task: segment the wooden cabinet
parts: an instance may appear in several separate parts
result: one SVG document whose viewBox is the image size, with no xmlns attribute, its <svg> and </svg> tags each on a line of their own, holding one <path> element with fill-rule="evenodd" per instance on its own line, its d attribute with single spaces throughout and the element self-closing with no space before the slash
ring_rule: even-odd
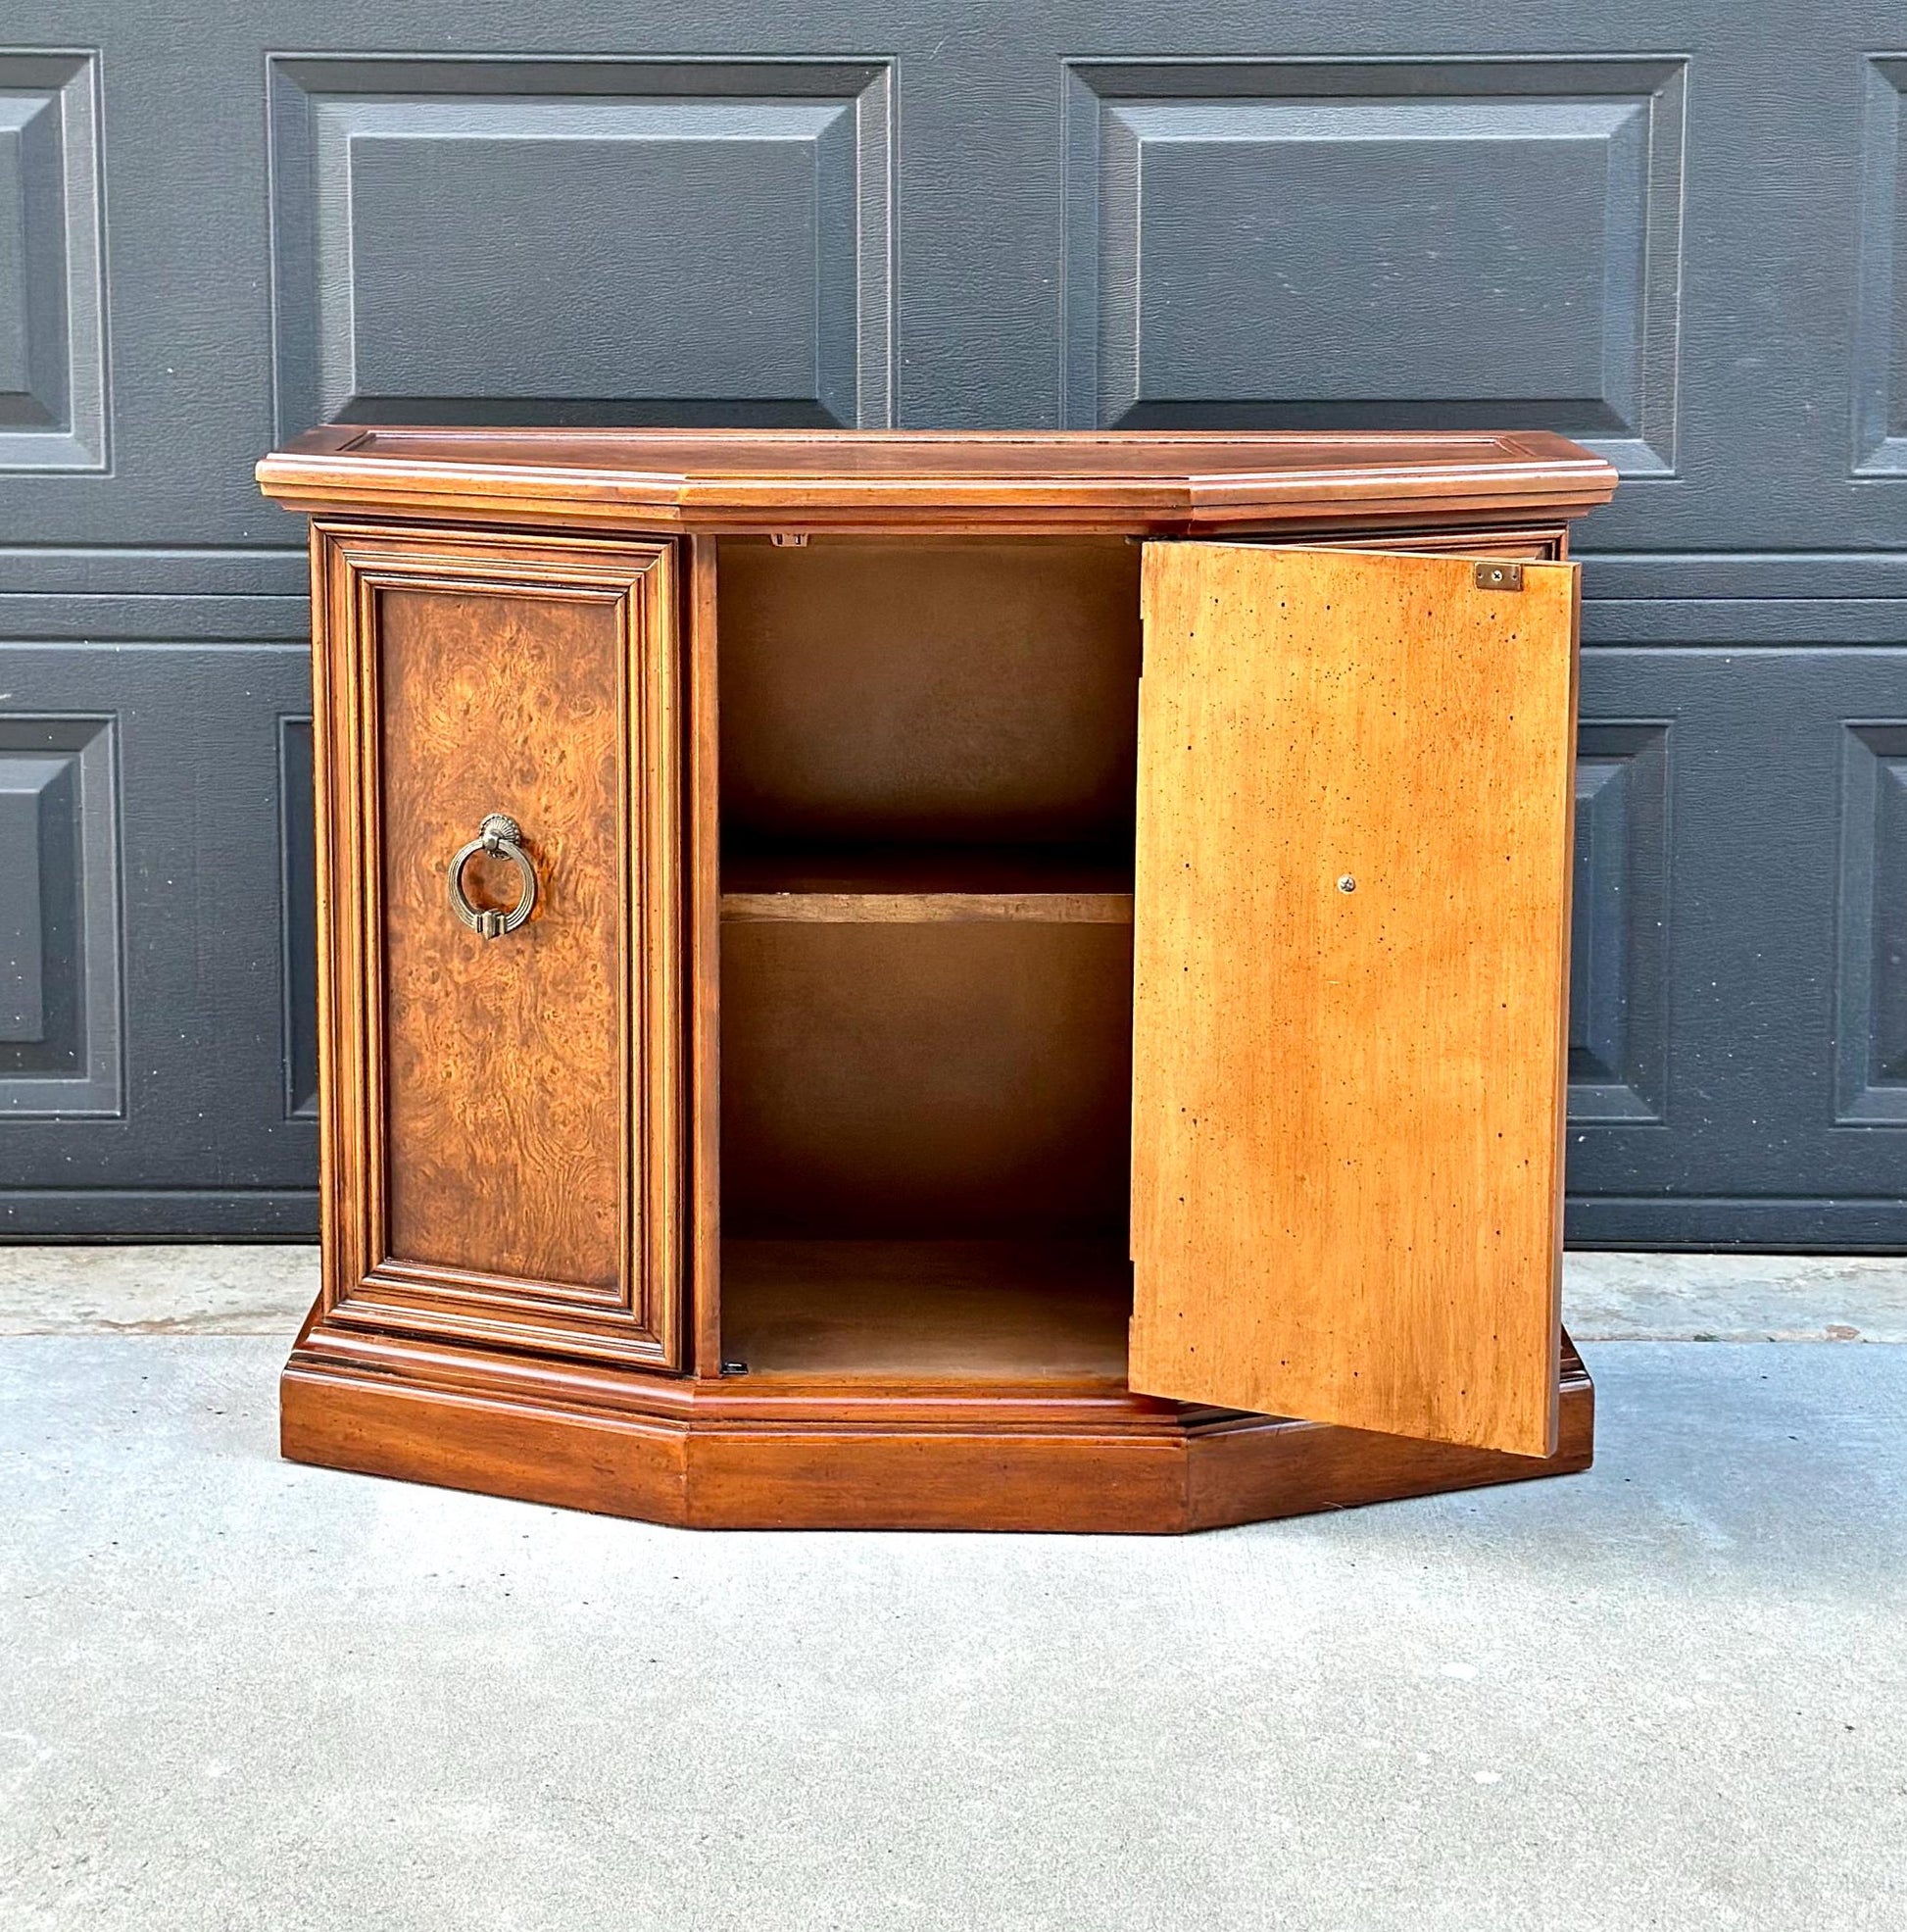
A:
<svg viewBox="0 0 1907 1932">
<path fill-rule="evenodd" d="M 1614 486 L 1603 463 L 1547 435 L 1224 436 L 493 431 L 332 427 L 266 459 L 263 487 L 313 518 L 326 1283 L 283 1379 L 285 1453 L 330 1464 L 685 1523 L 1175 1530 L 1586 1466 L 1593 1397 L 1557 1317 L 1577 603 L 1564 530 Z"/>
</svg>

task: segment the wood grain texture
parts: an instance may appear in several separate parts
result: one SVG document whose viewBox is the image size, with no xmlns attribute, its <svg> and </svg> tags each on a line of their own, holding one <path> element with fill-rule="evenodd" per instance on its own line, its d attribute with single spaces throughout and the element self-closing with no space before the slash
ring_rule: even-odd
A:
<svg viewBox="0 0 1907 1932">
<path fill-rule="evenodd" d="M 1131 893 L 729 893 L 721 896 L 721 918 L 726 922 L 798 921 L 824 923 L 863 922 L 906 924 L 941 922 L 999 922 L 1131 924 L 1134 907 Z"/>
<path fill-rule="evenodd" d="M 1132 1293 L 1130 1264 L 1117 1241 L 741 1241 L 727 1242 L 722 1255 L 726 1354 L 746 1362 L 751 1378 L 788 1374 L 854 1379 L 952 1380 L 957 1383 L 1097 1379 L 1123 1386 Z"/>
<path fill-rule="evenodd" d="M 1020 921 L 1130 924 L 1132 914 L 1130 843 L 1115 847 L 786 847 L 730 849 L 722 863 L 721 919 L 736 922 L 774 920 L 844 922 Z M 1131 700 L 1136 718 L 1136 680 Z"/>
<path fill-rule="evenodd" d="M 1280 521 L 1298 527 L 1474 520 L 1553 522 L 1606 503 L 1616 484 L 1612 466 L 1563 438 L 1538 431 L 1298 432 L 1019 431 L 725 430 L 401 427 L 332 424 L 310 431 L 262 461 L 257 475 L 265 494 L 295 510 L 555 524 L 568 529 L 846 530 L 1121 530 L 1156 534 L 1219 531 Z"/>
<path fill-rule="evenodd" d="M 1574 718 L 1575 566 L 1526 564 L 1521 593 L 1478 590 L 1466 560 L 1211 545 L 1152 545 L 1148 547 L 1136 910 L 1133 1253 L 1138 1266 L 1130 1380 L 1150 1393 L 1534 1456 L 1549 1453 L 1555 1430 L 1564 1026 Z"/>
<path fill-rule="evenodd" d="M 281 1451 L 294 1460 L 619 1515 L 703 1527 L 868 1528 L 1166 1534 L 1580 1470 L 1590 1464 L 1594 1391 L 1566 1341 L 1556 1381 L 1562 1424 L 1557 1455 L 1539 1460 L 1295 1420 L 1174 1409 L 1094 1383 L 1051 1383 L 1039 1390 L 973 1380 L 883 1384 L 746 1376 L 719 1383 L 678 1380 L 318 1327 L 296 1350 L 281 1383 Z"/>
<path fill-rule="evenodd" d="M 615 1292 L 622 1285 L 620 1067 L 626 744 L 618 596 L 477 592 L 456 586 L 381 589 L 372 615 L 379 670 L 389 1243 L 392 1259 Z M 540 883 L 537 909 L 524 928 L 490 942 L 457 924 L 446 902 L 445 864 L 493 811 L 517 818 Z M 514 867 L 478 856 L 465 869 L 472 903 L 506 909 L 515 901 Z"/>
<path fill-rule="evenodd" d="M 325 1028 L 321 1068 L 328 1194 L 325 1320 L 578 1350 L 660 1364 L 677 1359 L 682 1239 L 681 882 L 673 571 L 669 547 L 323 524 L 314 534 L 320 602 L 315 607 Z M 542 879 L 538 913 L 520 931 L 487 942 L 455 921 L 447 901 L 447 862 L 491 809 L 517 817 Z M 472 860 L 468 890 L 514 892 Z"/>
<path fill-rule="evenodd" d="M 1390 531 L 1369 535 L 1336 531 L 1331 537 L 1331 547 L 1538 561 L 1562 561 L 1567 549 L 1567 528 L 1559 526 L 1510 532 L 1470 529 L 1445 529 L 1417 534 Z M 1279 531 L 1280 542 L 1300 541 Z M 1232 540 L 1239 540 L 1244 533 L 1228 533 Z"/>
</svg>

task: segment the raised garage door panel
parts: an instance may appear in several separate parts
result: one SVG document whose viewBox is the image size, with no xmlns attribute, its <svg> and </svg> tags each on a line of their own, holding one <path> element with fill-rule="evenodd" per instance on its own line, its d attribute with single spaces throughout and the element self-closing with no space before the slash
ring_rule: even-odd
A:
<svg viewBox="0 0 1907 1932">
<path fill-rule="evenodd" d="M 1132 1386 L 1162 1396 L 1535 1455 L 1553 1449 L 1558 1363 L 1558 1246 L 1574 692 L 1575 566 L 1524 564 L 1521 590 L 1482 589 L 1466 559 L 1162 542 L 1147 547 L 1136 903 Z"/>
</svg>

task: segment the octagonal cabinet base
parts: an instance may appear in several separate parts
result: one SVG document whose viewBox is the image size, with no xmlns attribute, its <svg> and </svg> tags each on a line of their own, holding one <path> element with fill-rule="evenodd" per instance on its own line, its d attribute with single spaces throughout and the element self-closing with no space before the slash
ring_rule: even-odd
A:
<svg viewBox="0 0 1907 1932">
<path fill-rule="evenodd" d="M 283 1372 L 282 1453 L 293 1461 L 674 1525 L 712 1528 L 885 1528 L 1168 1534 L 1582 1470 L 1592 1459 L 1593 1389 L 1579 1358 L 1565 1339 L 1559 1373 L 1561 1423 L 1557 1454 L 1539 1460 L 1287 1419 L 1189 1409 L 1105 1386 L 998 1389 L 776 1381 L 701 1383 L 327 1329 L 310 1330 Z"/>
</svg>

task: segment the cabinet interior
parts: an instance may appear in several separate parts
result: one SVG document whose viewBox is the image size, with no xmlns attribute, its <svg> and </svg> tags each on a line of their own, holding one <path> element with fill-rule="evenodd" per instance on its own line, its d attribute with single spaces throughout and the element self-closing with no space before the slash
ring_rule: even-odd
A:
<svg viewBox="0 0 1907 1932">
<path fill-rule="evenodd" d="M 816 536 L 801 547 L 736 537 L 719 542 L 716 592 L 720 738 L 722 1351 L 755 1374 L 1123 1381 L 1128 1318 L 1133 824 L 1140 650 L 1139 545 L 1115 538 L 866 540 Z"/>
</svg>

